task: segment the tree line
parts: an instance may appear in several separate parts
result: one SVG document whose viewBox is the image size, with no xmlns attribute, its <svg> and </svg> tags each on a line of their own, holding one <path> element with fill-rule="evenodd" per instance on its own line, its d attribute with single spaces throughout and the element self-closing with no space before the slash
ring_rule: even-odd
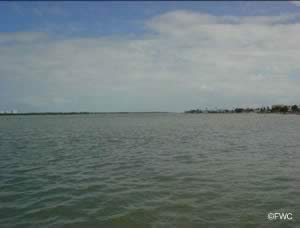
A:
<svg viewBox="0 0 300 228">
<path fill-rule="evenodd" d="M 258 108 L 241 108 L 239 107 L 231 109 L 192 109 L 184 112 L 187 113 L 252 113 L 250 112 L 259 113 L 300 113 L 300 106 L 296 105 L 278 105 L 266 106 Z"/>
</svg>

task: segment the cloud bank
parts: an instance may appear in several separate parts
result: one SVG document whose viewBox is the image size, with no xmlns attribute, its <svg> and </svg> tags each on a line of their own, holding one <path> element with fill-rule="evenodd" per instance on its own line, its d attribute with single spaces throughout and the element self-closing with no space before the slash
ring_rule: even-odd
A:
<svg viewBox="0 0 300 228">
<path fill-rule="evenodd" d="M 269 105 L 275 103 L 300 103 L 300 52 L 299 48 L 300 30 L 299 15 L 235 17 L 231 16 L 216 16 L 190 11 L 173 11 L 151 18 L 143 24 L 148 30 L 143 36 L 135 37 L 72 37 L 58 38 L 52 34 L 31 32 L 21 33 L 0 34 L 0 109 L 15 108 L 26 111 L 181 111 L 197 107 L 223 107 Z"/>
<path fill-rule="evenodd" d="M 295 6 L 300 6 L 300 1 L 291 1 L 291 3 L 297 5 Z"/>
</svg>

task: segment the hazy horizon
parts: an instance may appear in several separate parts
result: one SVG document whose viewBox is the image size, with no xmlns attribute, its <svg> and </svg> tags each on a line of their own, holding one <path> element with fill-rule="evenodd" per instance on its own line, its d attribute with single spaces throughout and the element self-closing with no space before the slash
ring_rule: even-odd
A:
<svg viewBox="0 0 300 228">
<path fill-rule="evenodd" d="M 300 104 L 300 53 L 299 49 L 300 31 L 300 2 L 0 2 L 0 20 L 5 22 L 0 27 L 0 111 L 15 110 L 22 112 L 147 112 L 155 111 L 170 112 L 181 112 L 194 108 L 213 108 L 254 107 L 269 106 L 273 104 Z"/>
</svg>

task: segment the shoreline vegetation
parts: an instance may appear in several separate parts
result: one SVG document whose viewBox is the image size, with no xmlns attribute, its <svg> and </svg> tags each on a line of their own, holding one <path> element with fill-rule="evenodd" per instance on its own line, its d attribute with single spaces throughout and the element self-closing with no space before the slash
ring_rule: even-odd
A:
<svg viewBox="0 0 300 228">
<path fill-rule="evenodd" d="M 239 107 L 231 109 L 221 109 L 217 108 L 213 109 L 192 109 L 183 112 L 186 114 L 211 114 L 218 113 L 222 114 L 239 113 L 251 113 L 270 114 L 274 113 L 283 114 L 296 114 L 300 115 L 300 105 L 273 105 L 271 106 L 265 106 L 258 108 L 241 108 Z M 18 112 L 14 110 L 12 111 L 4 111 L 0 112 L 0 116 L 8 116 L 31 115 L 69 115 L 104 114 L 146 114 L 173 113 L 171 112 L 156 111 L 144 112 Z"/>
<path fill-rule="evenodd" d="M 258 113 L 269 114 L 273 113 L 286 114 L 296 114 L 300 115 L 300 105 L 272 105 L 271 107 L 267 106 L 262 107 L 258 108 L 239 108 L 239 107 L 231 109 L 208 109 L 206 108 L 205 110 L 201 109 L 194 109 L 183 112 L 185 113 L 192 114 L 211 113 Z"/>
</svg>

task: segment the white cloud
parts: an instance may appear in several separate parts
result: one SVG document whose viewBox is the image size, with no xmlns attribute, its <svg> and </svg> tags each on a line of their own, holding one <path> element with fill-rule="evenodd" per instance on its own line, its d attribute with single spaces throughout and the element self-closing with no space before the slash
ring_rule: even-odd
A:
<svg viewBox="0 0 300 228">
<path fill-rule="evenodd" d="M 48 108 L 53 110 L 137 111 L 164 110 L 178 111 L 199 106 L 214 106 L 231 107 L 237 105 L 262 105 L 274 103 L 299 103 L 299 98 L 300 72 L 300 54 L 298 41 L 300 40 L 300 23 L 288 23 L 299 16 L 289 15 L 267 17 L 222 17 L 186 11 L 175 11 L 158 16 L 145 22 L 150 32 L 142 37 L 133 39 L 124 37 L 110 38 L 105 37 L 87 38 L 70 38 L 55 40 L 44 38 L 44 42 L 19 42 L 13 45 L 0 45 L 0 81 L 10 87 L 11 102 L 42 110 Z M 0 44 L 9 40 L 24 40 L 24 36 L 17 34 L 0 34 Z"/>
<path fill-rule="evenodd" d="M 43 40 L 44 42 L 47 37 L 47 34 L 40 32 L 17 32 L 15 33 L 0 33 L 0 45 L 6 44 L 9 43 L 27 43 L 40 41 Z"/>
<path fill-rule="evenodd" d="M 300 6 L 300 1 L 290 1 L 291 3 L 297 5 L 295 6 Z"/>
</svg>

